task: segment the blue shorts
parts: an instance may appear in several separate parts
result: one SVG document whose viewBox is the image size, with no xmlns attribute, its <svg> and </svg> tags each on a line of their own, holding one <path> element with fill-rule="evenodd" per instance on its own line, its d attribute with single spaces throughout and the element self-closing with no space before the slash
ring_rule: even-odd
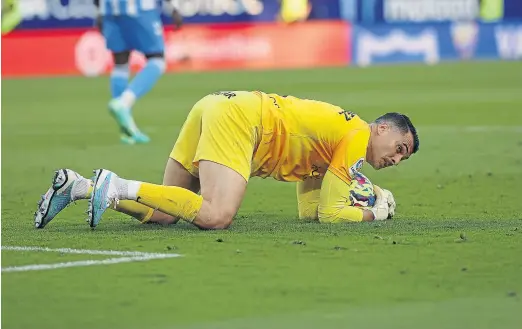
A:
<svg viewBox="0 0 522 329">
<path fill-rule="evenodd" d="M 163 26 L 159 12 L 155 10 L 141 12 L 139 16 L 128 16 L 124 15 L 114 16 L 104 16 L 103 19 L 102 33 L 106 41 L 106 47 L 114 53 L 136 50 L 144 54 L 148 54 L 163 53 L 165 48 L 163 32 Z"/>
</svg>

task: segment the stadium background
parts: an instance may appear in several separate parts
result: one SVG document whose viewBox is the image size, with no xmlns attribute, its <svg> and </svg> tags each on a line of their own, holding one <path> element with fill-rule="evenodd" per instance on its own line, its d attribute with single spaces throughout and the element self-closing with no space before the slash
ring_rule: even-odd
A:
<svg viewBox="0 0 522 329">
<path fill-rule="evenodd" d="M 275 21 L 280 5 L 278 0 L 179 0 L 174 2 L 185 18 L 186 26 L 182 31 L 173 33 L 169 17 L 165 14 L 168 71 L 191 70 L 300 68 L 326 66 L 369 65 L 376 63 L 420 62 L 432 64 L 442 61 L 478 59 L 511 60 L 522 58 L 522 2 L 515 0 L 364 0 L 311 0 L 312 10 L 306 24 L 283 25 Z M 102 37 L 92 28 L 96 10 L 90 0 L 19 0 L 23 20 L 18 29 L 3 38 L 2 59 L 3 77 L 26 76 L 80 75 L 95 76 L 107 73 L 111 65 L 110 55 L 105 49 Z M 135 69 L 143 64 L 143 58 L 135 55 L 132 62 Z"/>
</svg>

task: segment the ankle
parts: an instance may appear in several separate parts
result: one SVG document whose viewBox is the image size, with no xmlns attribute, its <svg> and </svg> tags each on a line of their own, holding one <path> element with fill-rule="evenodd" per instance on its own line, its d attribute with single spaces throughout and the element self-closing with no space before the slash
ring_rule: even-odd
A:
<svg viewBox="0 0 522 329">
<path fill-rule="evenodd" d="M 136 100 L 136 96 L 132 91 L 128 90 L 125 90 L 120 97 L 120 100 L 121 102 L 126 108 L 131 109 L 133 106 Z"/>
<path fill-rule="evenodd" d="M 141 182 L 130 180 L 123 179 L 124 178 L 118 178 L 117 182 L 119 199 L 122 200 L 132 200 L 137 201 L 138 195 L 137 195 L 141 185 Z"/>
<path fill-rule="evenodd" d="M 71 192 L 72 200 L 77 200 L 86 199 L 90 198 L 92 193 L 93 187 L 93 181 L 89 179 L 83 177 L 74 182 Z"/>
</svg>

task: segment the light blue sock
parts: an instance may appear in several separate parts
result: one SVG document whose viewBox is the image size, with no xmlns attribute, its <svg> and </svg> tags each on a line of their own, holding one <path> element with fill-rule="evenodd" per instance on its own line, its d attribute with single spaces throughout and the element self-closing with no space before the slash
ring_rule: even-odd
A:
<svg viewBox="0 0 522 329">
<path fill-rule="evenodd" d="M 134 78 L 129 85 L 128 90 L 132 92 L 136 97 L 138 99 L 150 91 L 164 72 L 166 67 L 166 64 L 163 58 L 153 58 L 148 61 L 146 65 Z"/>
<path fill-rule="evenodd" d="M 129 76 L 129 68 L 128 64 L 118 64 L 120 65 L 115 65 L 111 73 L 110 80 L 110 84 L 111 88 L 112 98 L 116 98 L 120 96 L 127 87 Z"/>
</svg>

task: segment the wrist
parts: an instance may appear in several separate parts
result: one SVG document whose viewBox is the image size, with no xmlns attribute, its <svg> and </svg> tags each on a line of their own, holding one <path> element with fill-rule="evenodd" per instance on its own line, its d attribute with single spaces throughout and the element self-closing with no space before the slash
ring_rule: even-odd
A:
<svg viewBox="0 0 522 329">
<path fill-rule="evenodd" d="M 375 215 L 372 210 L 363 209 L 363 220 L 361 221 L 370 222 L 375 220 Z"/>
</svg>

